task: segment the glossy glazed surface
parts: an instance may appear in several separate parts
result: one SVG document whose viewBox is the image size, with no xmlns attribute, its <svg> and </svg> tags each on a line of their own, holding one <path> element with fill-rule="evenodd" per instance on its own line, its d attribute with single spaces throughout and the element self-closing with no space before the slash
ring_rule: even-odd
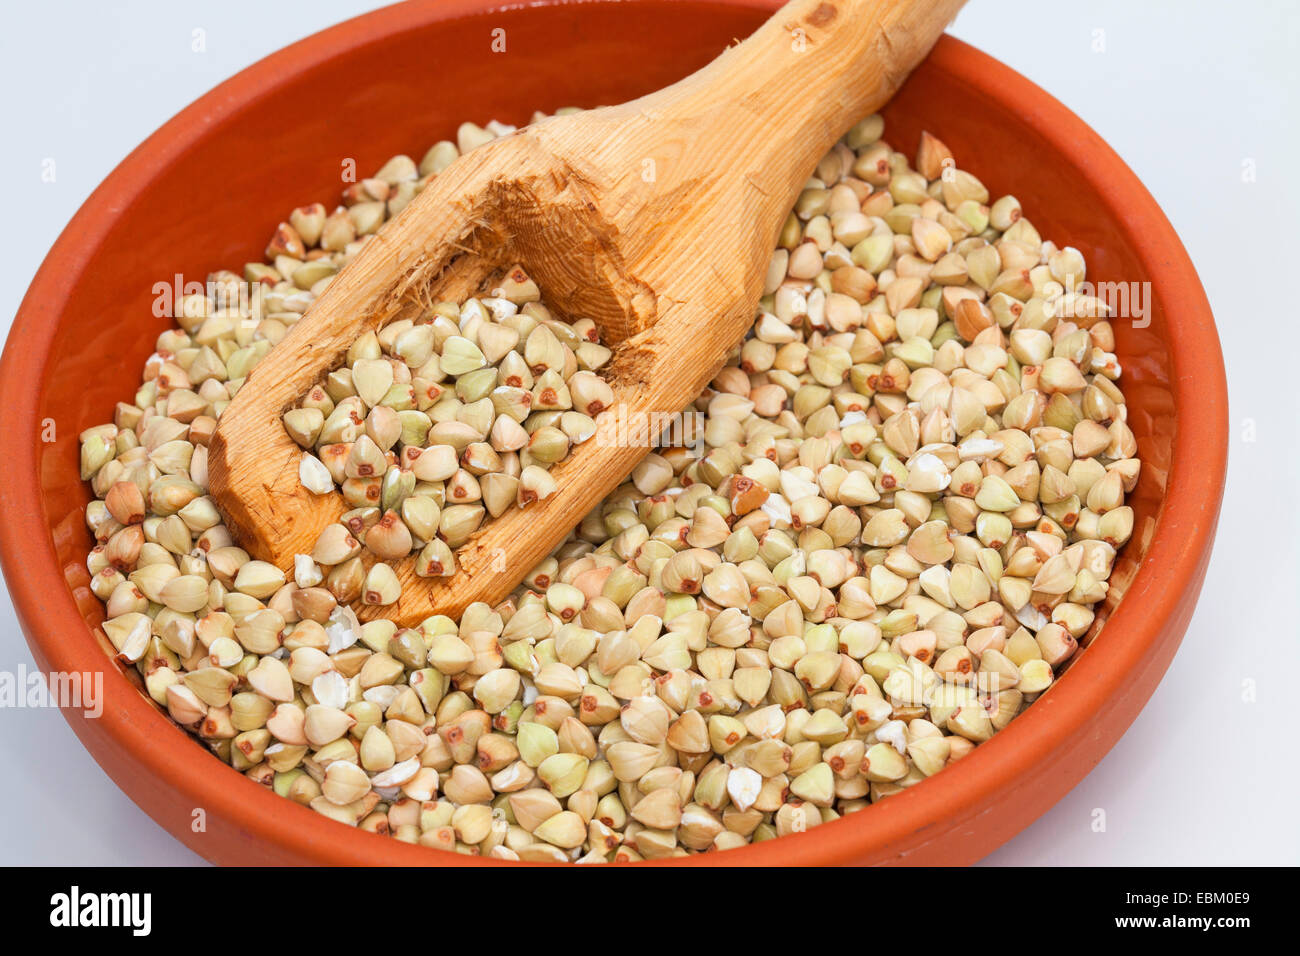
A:
<svg viewBox="0 0 1300 956">
<path fill-rule="evenodd" d="M 369 171 L 398 151 L 416 155 L 465 119 L 525 122 L 534 108 L 611 103 L 661 87 L 708 61 L 733 37 L 746 35 L 776 4 L 775 0 L 637 0 L 528 7 L 484 16 L 487 0 L 430 0 L 379 11 L 303 41 L 250 68 L 190 107 L 132 154 L 91 198 L 53 248 L 20 309 L 0 366 L 1 436 L 10 459 L 0 481 L 0 558 L 29 641 L 43 670 L 82 671 L 105 666 L 101 603 L 89 592 L 84 557 L 90 538 L 80 514 L 89 494 L 77 476 L 77 432 L 112 418 L 113 404 L 135 392 L 142 362 L 170 320 L 152 315 L 156 282 L 201 281 L 208 272 L 256 259 L 276 222 L 295 204 L 336 201 L 344 158 Z M 1217 516 L 1226 456 L 1226 390 L 1212 317 L 1191 265 L 1161 211 L 1120 160 L 1079 120 L 1027 81 L 956 40 L 945 39 L 886 111 L 888 141 L 911 155 L 922 127 L 936 132 L 995 195 L 1013 190 L 1044 237 L 1082 249 L 1093 281 L 1151 282 L 1150 326 L 1116 321 L 1117 349 L 1144 472 L 1131 501 L 1137 516 L 1134 535 L 1111 581 L 1129 597 L 1055 688 L 992 740 L 939 776 L 844 821 L 700 862 L 752 863 L 967 862 L 984 855 L 1037 817 L 1101 759 L 1152 693 L 1183 634 L 1203 578 Z M 104 716 L 91 722 L 67 712 L 87 749 L 133 799 L 196 851 L 217 862 L 468 863 L 472 860 L 357 833 L 274 796 L 207 754 L 117 674 L 109 673 Z M 485 47 L 495 26 L 506 27 L 510 53 L 495 61 L 429 52 Z M 195 807 L 207 811 L 207 832 L 190 830 Z M 52 420 L 58 439 L 40 440 Z"/>
</svg>

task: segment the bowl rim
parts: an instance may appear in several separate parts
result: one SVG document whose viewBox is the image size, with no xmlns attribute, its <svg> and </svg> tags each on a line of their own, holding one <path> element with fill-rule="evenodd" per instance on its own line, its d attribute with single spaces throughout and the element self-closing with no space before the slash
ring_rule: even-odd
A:
<svg viewBox="0 0 1300 956">
<path fill-rule="evenodd" d="M 966 815 L 973 825 L 982 807 L 1031 772 L 1046 772 L 1054 756 L 1072 736 L 1085 734 L 1093 714 L 1125 697 L 1125 685 L 1137 674 L 1168 663 L 1152 652 L 1166 622 L 1190 611 L 1179 607 L 1200 584 L 1213 535 L 1228 457 L 1227 390 L 1219 341 L 1208 301 L 1188 255 L 1154 198 L 1102 138 L 1058 101 L 1012 69 L 947 34 L 931 54 L 929 64 L 997 102 L 1009 102 L 1102 193 L 1124 197 L 1124 227 L 1179 333 L 1170 339 L 1171 389 L 1179 409 L 1198 408 L 1194 441 L 1188 428 L 1174 437 L 1167 489 L 1147 555 L 1104 629 L 1041 701 L 942 775 L 942 783 L 924 782 L 872 807 L 869 815 L 727 852 L 690 857 L 692 864 L 791 865 L 844 863 L 870 856 L 905 860 L 939 821 Z M 10 460 L 0 477 L 0 561 L 24 632 L 42 671 L 105 671 L 103 715 L 92 723 L 65 709 L 64 715 L 105 771 L 113 759 L 129 759 L 197 806 L 237 823 L 246 836 L 302 858 L 345 864 L 447 865 L 504 863 L 420 847 L 350 829 L 282 798 L 221 763 L 162 714 L 128 681 L 118 677 L 67 588 L 40 500 L 39 389 L 29 387 L 33 370 L 45 371 L 68 292 L 109 229 L 115 210 L 129 205 L 186 147 L 185 132 L 235 113 L 290 76 L 315 68 L 346 48 L 374 42 L 422 25 L 488 13 L 501 7 L 495 0 L 413 0 L 346 20 L 274 52 L 214 88 L 177 114 L 124 159 L 94 191 L 63 230 L 39 269 L 18 309 L 0 364 L 0 443 Z M 713 5 L 771 12 L 781 0 L 709 0 Z M 113 753 L 100 754 L 90 740 L 110 742 Z M 198 840 L 184 839 L 199 854 L 211 849 Z M 1125 728 L 1144 699 L 1132 703 Z"/>
</svg>

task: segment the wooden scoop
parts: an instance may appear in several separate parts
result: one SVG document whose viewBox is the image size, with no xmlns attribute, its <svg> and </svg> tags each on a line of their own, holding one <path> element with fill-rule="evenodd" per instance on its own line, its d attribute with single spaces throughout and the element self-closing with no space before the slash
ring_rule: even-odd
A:
<svg viewBox="0 0 1300 956">
<path fill-rule="evenodd" d="M 224 412 L 210 446 L 209 487 L 236 541 L 255 557 L 289 569 L 295 554 L 311 552 L 318 533 L 347 509 L 339 493 L 315 496 L 299 484 L 300 449 L 283 428 L 281 416 L 337 366 L 356 338 L 395 319 L 418 316 L 427 302 L 469 298 L 493 274 L 518 262 L 540 286 L 544 303 L 566 318 L 591 317 L 614 355 L 603 373 L 626 414 L 678 413 L 699 395 L 749 329 L 779 229 L 817 163 L 851 124 L 882 106 L 937 40 L 963 0 L 793 0 L 747 39 L 672 87 L 627 103 L 547 120 L 471 151 L 438 175 L 337 277 L 279 345 L 256 368 Z M 457 616 L 472 602 L 499 603 L 633 468 L 650 447 L 589 439 L 551 470 L 559 490 L 549 498 L 491 519 L 456 553 L 460 571 L 447 578 L 416 577 L 413 556 L 397 564 L 403 595 L 393 606 L 357 608 L 361 618 L 387 617 L 409 626 L 436 612 Z"/>
</svg>

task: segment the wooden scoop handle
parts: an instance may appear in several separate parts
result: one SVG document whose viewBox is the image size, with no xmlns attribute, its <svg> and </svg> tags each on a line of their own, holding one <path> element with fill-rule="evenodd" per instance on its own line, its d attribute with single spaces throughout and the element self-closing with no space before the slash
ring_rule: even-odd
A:
<svg viewBox="0 0 1300 956">
<path fill-rule="evenodd" d="M 607 372 L 617 402 L 629 415 L 679 411 L 695 398 L 745 336 L 781 223 L 817 162 L 851 123 L 881 107 L 935 42 L 962 0 L 793 0 L 746 40 L 679 84 L 626 104 L 549 120 L 472 151 L 443 172 L 341 272 L 281 343 L 260 363 L 224 412 L 210 450 L 210 488 L 238 543 L 258 557 L 286 568 L 296 553 L 309 553 L 320 530 L 346 510 L 339 494 L 314 497 L 298 483 L 299 449 L 282 429 L 281 415 L 334 367 L 358 336 L 397 317 L 419 314 L 421 301 L 467 298 L 494 269 L 519 261 L 538 282 L 546 302 L 568 317 L 592 317 L 616 352 Z M 412 624 L 435 612 L 457 616 L 472 601 L 500 602 L 649 451 L 643 444 L 591 440 L 552 470 L 560 490 L 550 498 L 491 520 L 456 554 L 461 571 L 450 578 L 417 578 L 410 558 L 397 565 L 403 594 L 396 604 L 359 612 Z"/>
</svg>

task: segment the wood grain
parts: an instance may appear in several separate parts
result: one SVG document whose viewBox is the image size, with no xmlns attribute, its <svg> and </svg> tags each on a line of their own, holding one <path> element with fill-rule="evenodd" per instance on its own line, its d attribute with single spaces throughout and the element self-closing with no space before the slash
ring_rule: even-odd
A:
<svg viewBox="0 0 1300 956">
<path fill-rule="evenodd" d="M 315 497 L 298 484 L 299 449 L 282 428 L 280 416 L 343 360 L 346 350 L 362 333 L 420 309 L 419 302 L 467 297 L 490 273 L 518 262 L 538 282 L 545 302 L 567 318 L 592 317 L 615 352 L 606 372 L 618 404 L 635 413 L 678 413 L 698 395 L 748 330 L 778 230 L 817 162 L 852 123 L 882 106 L 935 42 L 963 0 L 793 0 L 750 37 L 678 84 L 628 103 L 544 121 L 467 153 L 437 177 L 341 271 L 317 302 L 258 366 L 224 412 L 209 450 L 210 489 L 237 542 L 259 558 L 287 568 L 345 508 L 339 494 Z M 552 470 L 559 489 L 551 498 L 489 521 L 457 554 L 461 571 L 451 578 L 418 579 L 411 558 L 399 563 L 402 598 L 387 608 L 359 608 L 359 614 L 413 624 L 436 612 L 457 616 L 473 601 L 498 603 L 633 469 L 649 448 L 592 439 Z"/>
</svg>

